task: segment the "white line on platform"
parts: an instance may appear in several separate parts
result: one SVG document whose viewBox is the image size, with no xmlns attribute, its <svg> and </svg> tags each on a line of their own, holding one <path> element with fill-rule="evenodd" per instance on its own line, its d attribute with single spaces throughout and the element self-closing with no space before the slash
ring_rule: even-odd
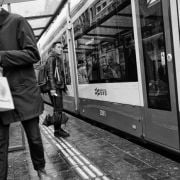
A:
<svg viewBox="0 0 180 180">
<path fill-rule="evenodd" d="M 65 150 L 66 149 L 63 149 L 59 143 L 57 143 L 55 139 L 52 135 L 52 134 L 47 128 L 43 127 L 42 126 L 43 132 L 47 132 L 45 134 L 50 138 L 54 145 L 55 143 L 56 147 L 59 147 L 57 148 L 61 147 L 61 152 L 66 158 L 70 164 L 74 166 L 74 168 L 81 177 L 86 180 L 86 179 L 88 180 L 90 179 L 88 175 L 88 174 L 85 173 L 81 168 L 77 166 L 78 164 L 79 163 L 75 162 Z"/>
<path fill-rule="evenodd" d="M 41 127 L 43 130 L 43 131 L 51 140 L 67 159 L 71 165 L 73 165 L 75 169 L 82 178 L 83 176 L 83 179 L 98 178 L 103 178 L 103 180 L 109 180 L 109 178 L 107 177 L 97 168 L 86 158 L 75 148 L 68 142 L 65 139 L 61 138 L 55 138 L 53 135 L 53 129 L 51 126 L 50 128 L 41 126 Z"/>
</svg>

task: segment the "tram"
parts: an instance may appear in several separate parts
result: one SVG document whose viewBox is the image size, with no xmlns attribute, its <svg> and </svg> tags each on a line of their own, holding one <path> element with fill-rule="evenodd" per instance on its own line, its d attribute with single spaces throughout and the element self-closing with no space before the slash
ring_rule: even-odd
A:
<svg viewBox="0 0 180 180">
<path fill-rule="evenodd" d="M 64 96 L 64 109 L 70 112 L 73 112 L 128 133 L 139 138 L 142 138 L 148 141 L 174 151 L 180 152 L 180 120 L 179 116 L 180 108 L 180 8 L 180 0 L 78 0 L 70 2 L 69 15 L 67 12 L 68 4 L 66 4 L 54 23 L 42 37 L 39 41 L 38 45 L 41 55 L 43 61 L 45 61 L 51 44 L 55 41 L 59 41 L 63 42 L 64 48 L 64 66 L 66 82 L 68 87 L 68 94 Z M 48 101 L 47 96 L 43 96 Z"/>
</svg>

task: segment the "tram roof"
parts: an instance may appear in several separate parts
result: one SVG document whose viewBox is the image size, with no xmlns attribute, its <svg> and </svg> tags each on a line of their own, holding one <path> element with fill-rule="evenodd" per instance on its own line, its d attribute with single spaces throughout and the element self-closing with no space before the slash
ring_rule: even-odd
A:
<svg viewBox="0 0 180 180">
<path fill-rule="evenodd" d="M 53 22 L 67 1 L 68 0 L 4 0 L 3 7 L 5 9 L 12 12 L 12 13 L 16 13 L 21 15 L 25 17 L 27 19 L 33 30 L 37 40 L 38 41 L 43 34 Z"/>
</svg>

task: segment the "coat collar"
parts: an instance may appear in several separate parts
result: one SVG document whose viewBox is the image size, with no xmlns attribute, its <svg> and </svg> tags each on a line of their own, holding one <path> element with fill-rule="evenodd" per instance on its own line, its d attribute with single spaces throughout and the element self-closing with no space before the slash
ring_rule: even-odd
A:
<svg viewBox="0 0 180 180">
<path fill-rule="evenodd" d="M 56 58 L 60 58 L 60 56 L 54 52 L 53 51 L 48 55 Z"/>
<path fill-rule="evenodd" d="M 0 26 L 4 24 L 7 19 L 9 15 L 9 12 L 8 12 L 2 8 L 2 10 L 0 12 Z"/>
</svg>

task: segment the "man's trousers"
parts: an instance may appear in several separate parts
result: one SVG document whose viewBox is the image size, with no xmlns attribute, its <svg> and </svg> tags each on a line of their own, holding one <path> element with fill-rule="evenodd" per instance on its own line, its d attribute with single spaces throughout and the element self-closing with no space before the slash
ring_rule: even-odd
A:
<svg viewBox="0 0 180 180">
<path fill-rule="evenodd" d="M 60 130 L 61 126 L 61 120 L 63 108 L 63 99 L 62 90 L 58 89 L 56 89 L 57 96 L 51 96 L 50 92 L 49 95 L 49 96 L 53 105 L 53 113 L 58 113 L 60 118 L 59 119 L 55 119 L 57 120 L 54 122 L 54 130 L 56 131 Z"/>
<path fill-rule="evenodd" d="M 39 126 L 39 117 L 37 117 L 32 119 L 24 121 L 21 122 L 24 128 L 28 141 L 30 152 L 31 157 L 34 168 L 36 170 L 40 169 L 45 167 L 45 164 L 44 151 L 41 136 Z M 10 125 L 3 125 L 0 120 L 0 180 L 5 180 L 7 179 L 8 165 L 8 155 L 9 137 L 9 129 Z"/>
</svg>

